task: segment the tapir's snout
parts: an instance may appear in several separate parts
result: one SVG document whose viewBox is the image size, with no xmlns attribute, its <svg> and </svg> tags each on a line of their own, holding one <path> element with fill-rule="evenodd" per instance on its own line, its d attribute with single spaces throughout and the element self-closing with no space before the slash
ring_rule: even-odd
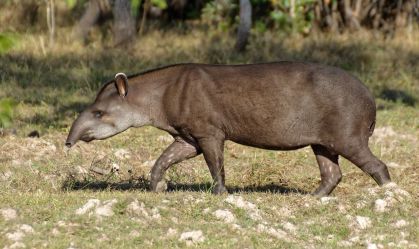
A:
<svg viewBox="0 0 419 249">
<path fill-rule="evenodd" d="M 66 145 L 69 149 L 70 148 L 77 143 L 78 140 L 81 140 L 85 142 L 89 142 L 93 140 L 94 140 L 94 138 L 87 135 L 82 135 L 81 137 L 75 136 L 72 135 L 72 133 L 71 131 L 65 143 L 65 147 Z"/>
<path fill-rule="evenodd" d="M 69 148 L 70 148 L 75 145 L 78 140 L 79 140 L 78 136 L 75 136 L 72 128 L 69 134 L 65 143 L 65 146 Z"/>
<path fill-rule="evenodd" d="M 67 138 L 65 144 L 68 148 L 70 148 L 76 144 L 78 140 L 86 141 L 87 142 L 93 140 L 93 139 L 87 136 L 86 131 L 87 129 L 85 120 L 84 115 L 80 115 L 74 122 L 71 127 Z"/>
<path fill-rule="evenodd" d="M 67 141 L 66 140 L 65 145 L 66 147 L 71 148 L 72 147 L 74 143 Z"/>
</svg>

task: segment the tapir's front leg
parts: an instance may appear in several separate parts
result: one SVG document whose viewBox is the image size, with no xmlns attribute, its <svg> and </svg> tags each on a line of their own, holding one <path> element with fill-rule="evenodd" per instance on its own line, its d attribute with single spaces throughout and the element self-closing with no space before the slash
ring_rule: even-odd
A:
<svg viewBox="0 0 419 249">
<path fill-rule="evenodd" d="M 151 191 L 158 192 L 162 192 L 166 190 L 167 186 L 163 178 L 164 174 L 169 167 L 184 160 L 197 156 L 200 152 L 197 146 L 187 142 L 180 137 L 176 137 L 174 142 L 167 148 L 164 151 L 157 160 L 153 167 L 151 171 L 151 183 L 150 187 Z"/>
<path fill-rule="evenodd" d="M 215 185 L 214 184 L 213 193 L 216 194 L 222 194 L 227 192 L 225 185 L 225 178 L 224 167 L 223 163 L 224 157 L 223 153 L 224 147 L 224 139 L 215 137 L 207 138 L 202 138 L 198 140 L 199 145 L 202 150 L 205 160 L 208 166 Z"/>
</svg>

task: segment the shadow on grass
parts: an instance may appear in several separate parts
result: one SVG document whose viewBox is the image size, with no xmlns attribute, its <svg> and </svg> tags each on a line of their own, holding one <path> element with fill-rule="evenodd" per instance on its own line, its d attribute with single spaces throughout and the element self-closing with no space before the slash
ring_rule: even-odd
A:
<svg viewBox="0 0 419 249">
<path fill-rule="evenodd" d="M 243 187 L 231 186 L 227 186 L 228 192 L 231 193 L 250 193 L 254 192 L 265 193 L 273 193 L 286 194 L 293 193 L 306 194 L 310 193 L 296 188 L 291 188 L 274 184 L 266 184 L 268 185 L 254 186 L 247 186 Z M 210 183 L 186 184 L 169 182 L 168 187 L 168 192 L 177 191 L 183 191 L 204 192 L 211 192 L 213 185 Z"/>
<path fill-rule="evenodd" d="M 416 102 L 417 102 L 416 98 L 409 94 L 404 91 L 392 89 L 384 89 L 380 92 L 379 97 L 382 98 L 382 99 L 394 102 L 401 103 L 408 106 L 415 106 Z"/>
<path fill-rule="evenodd" d="M 105 181 L 99 181 L 95 180 L 91 181 L 87 180 L 75 180 L 70 178 L 64 182 L 62 186 L 62 190 L 67 191 L 78 191 L 83 190 L 102 191 L 106 190 L 127 191 L 149 191 L 149 181 L 142 178 L 138 180 L 132 181 L 109 182 Z M 240 187 L 234 186 L 227 186 L 228 192 L 231 193 L 250 193 L 254 192 L 265 193 L 271 193 L 288 194 L 292 193 L 305 194 L 309 194 L 309 192 L 300 189 L 281 186 L 274 184 L 267 184 L 269 185 Z M 211 193 L 213 185 L 210 183 L 194 183 L 188 184 L 182 183 L 168 182 L 168 192 L 179 192 L 183 191 L 200 192 L 206 192 Z"/>
</svg>

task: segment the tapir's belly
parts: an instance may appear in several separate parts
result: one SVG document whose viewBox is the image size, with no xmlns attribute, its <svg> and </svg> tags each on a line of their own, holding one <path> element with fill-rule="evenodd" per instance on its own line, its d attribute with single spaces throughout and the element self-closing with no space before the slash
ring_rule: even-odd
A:
<svg viewBox="0 0 419 249">
<path fill-rule="evenodd" d="M 305 147 L 309 145 L 314 143 L 303 142 L 295 143 L 289 142 L 291 143 L 285 143 L 282 141 L 265 141 L 267 140 L 262 141 L 258 141 L 258 139 L 250 138 L 252 139 L 237 139 L 233 138 L 235 139 L 230 139 L 231 141 L 244 145 L 263 149 L 274 150 L 293 150 Z"/>
<path fill-rule="evenodd" d="M 317 118 L 309 113 L 300 113 L 296 111 L 292 113 L 284 113 L 280 111 L 274 111 L 269 115 L 259 115 L 261 112 L 253 113 L 248 113 L 241 115 L 238 119 L 232 118 L 226 122 L 230 124 L 226 130 L 226 137 L 227 139 L 240 144 L 266 149 L 281 150 L 291 150 L 301 148 L 311 144 L 321 143 L 320 133 L 317 128 L 322 126 L 318 123 Z"/>
</svg>

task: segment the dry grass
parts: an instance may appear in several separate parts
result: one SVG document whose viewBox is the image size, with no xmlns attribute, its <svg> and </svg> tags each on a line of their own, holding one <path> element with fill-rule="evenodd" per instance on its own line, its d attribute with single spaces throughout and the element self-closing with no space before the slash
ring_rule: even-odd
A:
<svg viewBox="0 0 419 249">
<path fill-rule="evenodd" d="M 152 32 L 138 41 L 131 52 L 107 49 L 98 41 L 85 48 L 72 42 L 63 30 L 59 30 L 60 38 L 55 48 L 43 48 L 39 35 L 24 34 L 20 45 L 8 54 L 0 56 L 0 97 L 10 96 L 17 101 L 14 127 L 16 135 L 10 133 L 0 139 L 0 246 L 23 245 L 28 247 L 123 248 L 153 247 L 160 248 L 192 246 L 202 248 L 309 248 L 367 247 L 369 243 L 386 248 L 396 247 L 418 248 L 418 212 L 419 113 L 416 102 L 419 96 L 419 44 L 410 41 L 384 40 L 364 34 L 344 35 L 337 37 L 283 37 L 271 34 L 255 35 L 248 51 L 241 55 L 233 54 L 228 48 L 232 41 L 213 33 L 210 40 L 203 32 L 188 34 Z M 171 168 L 167 175 L 171 192 L 160 194 L 148 193 L 148 173 L 153 162 L 170 142 L 170 137 L 151 127 L 131 130 L 107 140 L 79 144 L 68 152 L 63 145 L 68 128 L 78 111 L 91 101 L 100 84 L 118 71 L 133 73 L 152 67 L 179 62 L 242 63 L 293 59 L 317 61 L 343 67 L 357 75 L 373 90 L 380 108 L 378 114 L 376 131 L 370 143 L 374 153 L 390 166 L 390 173 L 400 188 L 390 189 L 378 189 L 374 182 L 353 165 L 342 159 L 343 180 L 333 193 L 336 198 L 319 200 L 306 194 L 319 184 L 319 172 L 310 148 L 289 152 L 266 151 L 228 143 L 225 148 L 227 185 L 234 197 L 210 195 L 210 174 L 201 156 Z M 181 241 L 182 232 L 202 230 L 204 241 Z M 80 216 L 75 211 L 86 204 L 89 199 L 99 199 L 101 203 Z M 213 214 L 218 210 L 229 210 L 234 217 L 233 224 L 220 219 Z M 118 171 L 108 175 L 99 175 L 88 170 L 93 167 L 109 170 L 118 167 Z M 377 211 L 375 203 L 379 198 L 388 203 L 383 212 Z M 17 210 L 17 218 L 6 220 L 6 208 Z M 31 130 L 40 130 L 41 138 L 29 138 L 25 135 Z M 109 210 L 104 202 L 113 199 L 117 201 Z M 372 224 L 359 224 L 366 216 Z M 103 210 L 111 212 L 110 216 L 103 215 Z M 21 224 L 31 225 L 33 232 L 29 229 Z"/>
</svg>

